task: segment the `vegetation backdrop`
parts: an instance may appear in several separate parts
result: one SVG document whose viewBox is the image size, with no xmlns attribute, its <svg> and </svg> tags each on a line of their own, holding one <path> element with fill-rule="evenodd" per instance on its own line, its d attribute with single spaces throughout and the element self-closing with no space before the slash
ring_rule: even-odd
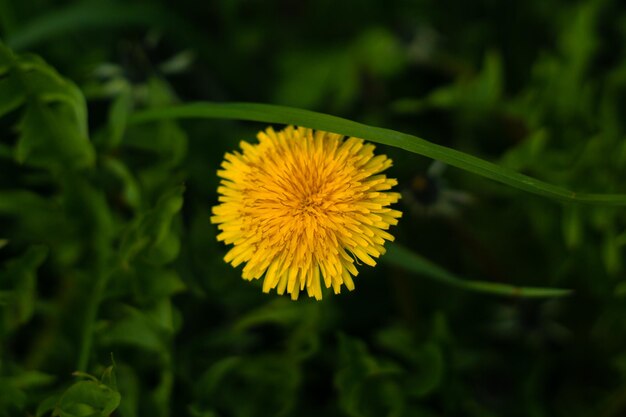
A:
<svg viewBox="0 0 626 417">
<path fill-rule="evenodd" d="M 626 414 L 626 278 L 624 260 L 626 237 L 626 8 L 618 0 L 438 1 L 364 0 L 140 1 L 0 0 L 0 416 L 239 417 L 304 416 L 618 416 Z M 363 137 L 395 161 L 387 175 L 398 179 L 403 217 L 393 232 L 397 240 L 375 268 L 361 266 L 355 291 L 293 302 L 241 279 L 241 272 L 222 261 L 227 248 L 216 240 L 217 228 L 210 223 L 211 207 L 217 203 L 217 171 L 223 155 L 271 124 L 278 130 L 289 123 Z"/>
</svg>

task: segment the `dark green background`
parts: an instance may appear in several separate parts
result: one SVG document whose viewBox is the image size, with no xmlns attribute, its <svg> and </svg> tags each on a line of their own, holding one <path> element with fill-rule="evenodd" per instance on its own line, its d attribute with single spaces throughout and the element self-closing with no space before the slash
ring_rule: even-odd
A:
<svg viewBox="0 0 626 417">
<path fill-rule="evenodd" d="M 626 414 L 626 282 L 623 262 L 626 219 L 623 208 L 566 205 L 518 191 L 449 167 L 439 176 L 426 177 L 431 161 L 398 149 L 377 146 L 395 161 L 387 175 L 399 178 L 404 216 L 393 232 L 401 244 L 462 277 L 518 285 L 574 289 L 569 298 L 531 299 L 466 292 L 380 262 L 376 268 L 361 266 L 354 293 L 326 294 L 321 302 L 262 294 L 259 282 L 248 283 L 221 259 L 227 249 L 216 241 L 209 208 L 216 203 L 217 170 L 224 152 L 234 150 L 240 140 L 252 141 L 264 124 L 213 120 L 128 125 L 128 116 L 138 109 L 196 101 L 251 101 L 301 107 L 413 134 L 580 192 L 626 193 L 626 9 L 617 0 L 439 1 L 308 0 L 296 1 L 104 1 L 0 0 L 0 137 L 0 416 L 192 416 L 196 417 L 239 416 L 618 416 Z M 416 186 L 426 178 L 429 189 Z"/>
</svg>

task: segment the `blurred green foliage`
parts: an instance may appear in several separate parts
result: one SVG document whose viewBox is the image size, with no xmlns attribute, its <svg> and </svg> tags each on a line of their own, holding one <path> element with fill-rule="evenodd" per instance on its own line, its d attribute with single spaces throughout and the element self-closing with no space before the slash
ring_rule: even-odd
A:
<svg viewBox="0 0 626 417">
<path fill-rule="evenodd" d="M 580 192 L 626 193 L 626 8 L 617 0 L 496 2 L 488 1 L 216 1 L 0 1 L 0 416 L 264 416 L 618 416 L 626 413 L 626 281 L 624 255 L 626 217 L 623 208 L 558 204 L 454 170 L 445 170 L 403 150 L 378 146 L 395 160 L 390 175 L 399 178 L 405 215 L 394 233 L 403 246 L 431 261 L 420 268 L 407 267 L 406 259 L 360 270 L 355 292 L 296 302 L 263 293 L 222 261 L 226 248 L 216 242 L 209 209 L 216 202 L 217 170 L 224 152 L 235 148 L 240 140 L 251 140 L 264 125 L 226 121 L 163 121 L 130 125 L 133 111 L 199 100 L 264 102 L 311 109 L 417 135 Z M 418 278 L 434 273 L 475 277 L 492 284 L 572 288 L 573 296 L 546 300 L 477 293 Z"/>
</svg>

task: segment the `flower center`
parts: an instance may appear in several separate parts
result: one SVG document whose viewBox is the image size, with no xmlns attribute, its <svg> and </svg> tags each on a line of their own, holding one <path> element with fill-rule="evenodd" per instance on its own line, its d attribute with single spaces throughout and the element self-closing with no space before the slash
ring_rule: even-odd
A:
<svg viewBox="0 0 626 417">
<path fill-rule="evenodd" d="M 319 215 L 323 213 L 321 213 L 323 198 L 320 192 L 314 193 L 308 193 L 302 197 L 301 197 L 298 205 L 296 209 L 296 214 Z"/>
</svg>

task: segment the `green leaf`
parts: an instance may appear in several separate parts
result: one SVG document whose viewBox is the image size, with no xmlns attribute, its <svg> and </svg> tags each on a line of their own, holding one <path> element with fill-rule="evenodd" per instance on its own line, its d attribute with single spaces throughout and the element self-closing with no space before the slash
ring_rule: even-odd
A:
<svg viewBox="0 0 626 417">
<path fill-rule="evenodd" d="M 101 378 L 101 382 L 113 390 L 116 391 L 118 390 L 117 386 L 117 382 L 115 370 L 115 365 L 111 365 L 105 369 Z"/>
<path fill-rule="evenodd" d="M 384 363 L 370 354 L 364 342 L 344 335 L 339 335 L 339 362 L 335 376 L 334 381 L 339 394 L 339 404 L 347 415 L 357 417 L 394 416 L 400 416 L 405 406 L 405 398 L 399 382 L 399 377 L 403 375 L 404 371 L 392 363 Z"/>
<path fill-rule="evenodd" d="M 175 270 L 160 266 L 156 267 L 148 264 L 140 263 L 134 269 L 134 277 L 136 280 L 136 291 L 138 300 L 153 301 L 168 298 L 177 293 L 184 291 L 186 287 L 179 275 Z"/>
<path fill-rule="evenodd" d="M 137 409 L 139 408 L 139 404 L 144 402 L 143 398 L 140 395 L 142 384 L 133 368 L 127 365 L 120 364 L 115 366 L 117 383 L 119 390 L 123 396 L 123 401 L 121 401 L 118 411 L 121 417 L 137 417 L 138 415 Z"/>
<path fill-rule="evenodd" d="M 17 388 L 23 389 L 27 389 L 35 387 L 39 387 L 51 384 L 55 380 L 54 376 L 46 373 L 34 370 L 25 370 L 10 378 L 12 382 Z"/>
<path fill-rule="evenodd" d="M 54 410 L 53 416 L 64 417 L 108 417 L 116 410 L 120 403 L 121 398 L 120 394 L 108 386 L 102 383 L 94 381 L 80 381 L 75 383 L 63 393 Z"/>
<path fill-rule="evenodd" d="M 20 88 L 18 83 L 10 76 L 3 76 L 0 73 L 0 117 L 1 117 L 20 106 L 25 102 L 26 94 L 24 90 Z"/>
<path fill-rule="evenodd" d="M 58 206 L 46 199 L 33 192 L 22 190 L 2 190 L 0 193 L 0 214 L 29 217 L 24 213 L 26 213 L 32 217 L 38 217 L 47 212 L 48 213 L 56 209 L 58 210 Z"/>
<path fill-rule="evenodd" d="M 382 330 L 377 336 L 377 341 L 387 350 L 394 353 L 405 360 L 410 364 L 411 368 L 406 377 L 405 383 L 410 394 L 418 398 L 423 397 L 429 394 L 439 387 L 443 379 L 445 365 L 443 355 L 438 345 L 432 342 L 428 342 L 422 345 L 417 345 L 414 340 L 413 336 L 406 328 L 400 327 L 389 327 Z"/>
<path fill-rule="evenodd" d="M 0 291 L 0 306 L 7 305 L 14 300 L 15 296 L 13 291 Z"/>
<path fill-rule="evenodd" d="M 406 63 L 406 55 L 400 42 L 388 29 L 379 27 L 369 29 L 363 32 L 355 43 L 354 52 L 357 62 L 369 70 L 372 74 L 382 77 L 390 77 L 396 74 L 403 68 Z"/>
<path fill-rule="evenodd" d="M 577 248 L 583 240 L 584 228 L 580 208 L 577 206 L 565 206 L 562 221 L 562 229 L 565 241 L 569 249 Z"/>
<path fill-rule="evenodd" d="M 4 414 L 5 416 L 16 415 L 23 415 L 21 411 L 22 411 L 26 403 L 27 397 L 24 392 L 16 387 L 8 380 L 2 378 L 0 381 L 0 391 L 3 395 L 0 395 L 0 415 Z"/>
<path fill-rule="evenodd" d="M 528 192 L 566 202 L 572 202 L 622 206 L 626 205 L 626 194 L 590 194 L 573 192 L 562 187 L 544 182 L 495 164 L 450 148 L 435 144 L 415 136 L 387 129 L 369 126 L 338 117 L 300 109 L 266 104 L 246 103 L 212 103 L 200 102 L 190 104 L 150 109 L 139 112 L 132 116 L 130 121 L 136 123 L 167 119 L 186 118 L 211 118 L 245 120 L 269 123 L 291 124 L 357 137 L 374 142 L 397 147 L 420 155 L 439 160 L 447 164 Z"/>
<path fill-rule="evenodd" d="M 311 303 L 307 303 L 304 305 L 298 304 L 279 298 L 260 307 L 250 312 L 239 319 L 234 326 L 237 331 L 244 331 L 253 327 L 265 324 L 274 324 L 287 327 L 295 325 L 304 319 L 310 316 L 315 305 Z"/>
<path fill-rule="evenodd" d="M 611 231 L 607 231 L 605 234 L 604 239 L 603 251 L 602 251 L 604 263 L 607 271 L 610 275 L 617 275 L 621 271 L 622 267 L 622 260 L 621 249 L 618 241 L 616 238 L 615 233 Z"/>
<path fill-rule="evenodd" d="M 418 397 L 422 397 L 428 395 L 439 387 L 443 379 L 444 363 L 443 356 L 439 347 L 432 343 L 428 343 L 415 352 L 415 365 L 417 370 L 411 373 L 407 383 L 410 388 L 410 393 Z"/>
<path fill-rule="evenodd" d="M 14 55 L 12 51 L 2 43 L 0 39 L 0 75 L 2 75 L 8 71 L 14 60 Z"/>
<path fill-rule="evenodd" d="M 0 115 L 17 108 L 20 104 L 25 104 L 25 112 L 19 125 L 20 135 L 15 151 L 15 157 L 20 162 L 51 169 L 58 168 L 83 168 L 93 165 L 96 156 L 88 137 L 86 104 L 83 95 L 75 85 L 62 77 L 39 57 L 32 55 L 16 56 L 0 43 L 0 69 L 8 70 L 10 74 L 0 81 Z"/>
<path fill-rule="evenodd" d="M 35 413 L 36 417 L 43 417 L 47 415 L 54 410 L 58 402 L 60 395 L 53 395 L 46 398 L 38 405 Z"/>
<path fill-rule="evenodd" d="M 316 55 L 307 50 L 307 53 L 289 55 L 280 63 L 281 69 L 281 77 L 274 93 L 274 98 L 276 102 L 290 105 L 310 107 L 317 107 L 332 87 L 333 76 L 338 66 L 343 65 L 345 60 L 340 60 L 335 56 L 331 56 L 327 53 Z"/>
<path fill-rule="evenodd" d="M 76 168 L 81 168 L 92 165 L 95 157 L 88 139 L 80 133 L 70 115 L 67 107 L 62 105 L 56 106 L 48 106 L 38 103 L 34 103 L 28 107 L 20 125 L 21 134 L 16 149 L 16 159 L 21 163 L 27 162 L 33 165 L 50 168 L 65 166 Z"/>
<path fill-rule="evenodd" d="M 499 283 L 480 281 L 471 281 L 460 278 L 424 258 L 397 244 L 388 244 L 386 253 L 382 260 L 391 265 L 397 266 L 438 282 L 462 289 L 472 291 L 498 295 L 517 297 L 539 298 L 546 297 L 563 297 L 571 294 L 573 290 L 554 288 L 528 287 L 521 287 Z"/>
<path fill-rule="evenodd" d="M 166 332 L 145 314 L 139 310 L 127 306 L 124 317 L 105 329 L 102 333 L 101 342 L 106 345 L 127 345 L 158 353 L 166 351 Z"/>
<path fill-rule="evenodd" d="M 108 145 L 113 148 L 117 147 L 124 135 L 126 129 L 128 117 L 132 112 L 133 103 L 131 86 L 124 82 L 122 90 L 118 96 L 114 100 L 109 111 L 109 132 Z"/>
<path fill-rule="evenodd" d="M 8 311 L 12 319 L 13 326 L 18 326 L 27 322 L 33 315 L 35 303 L 37 281 L 36 276 L 37 270 L 45 260 L 48 254 L 48 249 L 43 246 L 37 245 L 29 248 L 21 257 L 7 262 L 6 267 L 0 273 L 0 283 L 7 283 L 12 286 L 13 291 L 12 296 L 7 303 L 12 306 Z"/>
<path fill-rule="evenodd" d="M 534 168 L 534 164 L 539 165 L 542 157 L 542 153 L 546 148 L 549 139 L 547 130 L 543 129 L 540 129 L 530 134 L 520 143 L 503 155 L 500 162 L 505 166 L 514 170 L 524 170 L 530 168 L 528 167 Z"/>
<path fill-rule="evenodd" d="M 141 202 L 141 192 L 139 184 L 133 174 L 123 162 L 118 159 L 110 157 L 102 157 L 101 160 L 103 168 L 107 170 L 115 177 L 119 180 L 120 184 L 119 188 L 121 188 L 120 192 L 123 197 L 125 203 L 136 210 L 139 209 Z"/>
<path fill-rule="evenodd" d="M 295 364 L 282 355 L 256 355 L 251 357 L 239 357 L 233 356 L 224 358 L 216 362 L 201 376 L 196 385 L 195 395 L 198 400 L 198 412 L 210 411 L 214 408 L 218 410 L 228 410 L 230 415 L 251 417 L 280 416 L 286 415 L 293 407 L 300 382 L 300 371 Z M 231 395 L 234 391 L 238 395 Z"/>
<path fill-rule="evenodd" d="M 233 327 L 236 331 L 243 332 L 255 327 L 268 324 L 282 327 L 288 329 L 287 350 L 292 357 L 298 360 L 304 359 L 315 353 L 319 348 L 320 343 L 319 338 L 318 323 L 320 319 L 320 304 L 316 302 L 310 302 L 294 303 L 289 300 L 278 298 L 243 316 Z"/>
<path fill-rule="evenodd" d="M 70 224 L 58 203 L 51 199 L 47 199 L 33 192 L 24 190 L 0 190 L 0 215 L 10 219 L 10 226 L 8 230 L 14 229 L 19 230 L 19 234 L 14 235 L 11 240 L 21 243 L 38 242 L 44 242 L 50 246 L 54 245 L 56 250 L 56 256 L 62 256 L 68 251 L 73 252 L 77 247 L 77 241 L 67 241 L 66 237 L 71 233 Z"/>
<path fill-rule="evenodd" d="M 149 261 L 159 264 L 164 264 L 170 262 L 178 252 L 179 244 L 177 236 L 173 235 L 172 226 L 175 217 L 182 208 L 184 188 L 183 186 L 176 186 L 166 191 L 161 197 L 154 208 L 141 215 L 133 225 L 128 229 L 122 242 L 120 251 L 123 263 L 127 264 L 134 258 L 140 254 L 146 254 Z"/>
<path fill-rule="evenodd" d="M 87 137 L 87 112 L 85 100 L 83 95 L 79 88 L 74 84 L 60 75 L 57 71 L 38 56 L 34 55 L 19 55 L 15 63 L 14 69 L 20 72 L 19 78 L 25 89 L 31 96 L 35 96 L 43 104 L 65 103 L 71 112 L 71 117 L 77 126 L 80 135 Z"/>
<path fill-rule="evenodd" d="M 202 391 L 202 392 L 211 393 L 219 389 L 220 382 L 231 372 L 241 365 L 243 359 L 236 356 L 231 357 L 226 357 L 215 363 L 201 376 L 198 386 Z"/>
<path fill-rule="evenodd" d="M 415 100 L 407 99 L 400 101 L 396 104 L 397 110 L 402 111 L 402 105 L 412 112 L 431 107 L 448 109 L 453 108 L 461 109 L 468 114 L 484 112 L 492 109 L 499 99 L 502 91 L 502 66 L 500 56 L 492 51 L 485 55 L 482 72 L 470 79 L 460 78 L 456 83 L 438 88 L 424 98 Z"/>
<path fill-rule="evenodd" d="M 139 129 L 135 125 L 133 130 L 130 126 L 128 133 L 120 144 L 124 147 L 131 148 L 151 153 L 154 160 L 154 165 L 158 164 L 162 164 L 169 168 L 178 165 L 185 156 L 187 149 L 187 139 L 185 133 L 177 124 L 170 121 L 164 121 L 151 126 L 143 126 Z"/>
</svg>

